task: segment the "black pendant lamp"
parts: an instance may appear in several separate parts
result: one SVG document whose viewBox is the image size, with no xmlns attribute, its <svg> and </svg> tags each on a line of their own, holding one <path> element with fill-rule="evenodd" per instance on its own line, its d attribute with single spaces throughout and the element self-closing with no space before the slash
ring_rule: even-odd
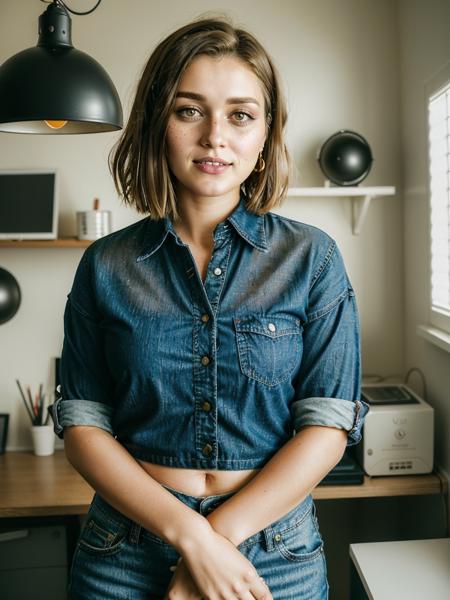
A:
<svg viewBox="0 0 450 600">
<path fill-rule="evenodd" d="M 101 0 L 89 11 L 81 13 L 71 10 L 63 0 L 53 0 L 39 19 L 39 37 L 37 46 L 21 51 L 4 62 L 0 68 L 0 131 L 15 133 L 54 134 L 96 133 L 119 130 L 123 125 L 122 109 L 119 97 L 112 80 L 100 64 L 88 55 L 74 48 L 71 41 L 71 19 L 68 11 L 80 15 L 88 14 L 97 8 Z"/>
</svg>

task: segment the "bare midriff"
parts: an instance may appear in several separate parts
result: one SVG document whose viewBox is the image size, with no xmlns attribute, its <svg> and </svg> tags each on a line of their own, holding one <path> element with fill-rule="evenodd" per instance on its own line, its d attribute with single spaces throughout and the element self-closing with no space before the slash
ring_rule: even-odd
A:
<svg viewBox="0 0 450 600">
<path fill-rule="evenodd" d="M 225 494 L 231 492 L 236 492 L 248 483 L 258 473 L 257 469 L 252 470 L 226 471 L 220 470 L 216 471 L 188 469 L 169 467 L 139 460 L 139 462 L 144 469 L 150 476 L 161 484 L 188 495 L 202 497 Z"/>
</svg>

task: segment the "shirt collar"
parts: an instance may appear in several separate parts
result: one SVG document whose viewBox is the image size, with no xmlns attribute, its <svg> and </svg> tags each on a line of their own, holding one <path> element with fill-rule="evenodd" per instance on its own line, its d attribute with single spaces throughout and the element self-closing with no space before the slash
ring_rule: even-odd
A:
<svg viewBox="0 0 450 600">
<path fill-rule="evenodd" d="M 236 231 L 244 240 L 255 248 L 260 251 L 265 252 L 269 249 L 265 231 L 265 222 L 264 215 L 258 215 L 247 210 L 246 206 L 245 197 L 241 196 L 239 204 L 230 216 L 222 223 L 216 226 L 217 232 L 226 221 L 231 223 Z M 181 246 L 183 243 L 177 234 L 169 217 L 167 217 L 159 220 L 148 219 L 146 237 L 152 241 L 144 246 L 137 259 L 138 262 L 146 259 L 156 252 L 162 245 L 169 234 L 173 236 L 177 244 Z"/>
</svg>

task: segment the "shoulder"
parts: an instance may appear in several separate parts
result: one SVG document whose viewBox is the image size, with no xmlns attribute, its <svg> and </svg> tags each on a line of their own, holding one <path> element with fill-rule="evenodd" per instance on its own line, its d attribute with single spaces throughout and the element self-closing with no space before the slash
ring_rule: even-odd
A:
<svg viewBox="0 0 450 600">
<path fill-rule="evenodd" d="M 287 236 L 293 241 L 300 243 L 307 243 L 313 245 L 326 246 L 336 242 L 325 232 L 320 228 L 271 212 L 265 213 L 265 227 L 267 236 L 276 237 L 280 235 Z"/>
<path fill-rule="evenodd" d="M 336 242 L 328 233 L 317 227 L 274 213 L 270 212 L 265 214 L 265 230 L 267 241 L 270 247 L 277 248 L 291 248 L 305 260 L 309 263 L 313 276 L 314 281 L 326 268 L 330 264 L 341 257 Z"/>
<path fill-rule="evenodd" d="M 151 220 L 147 217 L 96 240 L 87 248 L 82 259 L 90 263 L 104 262 L 122 262 L 127 259 L 134 257 L 135 259 L 148 239 L 149 231 L 151 228 Z"/>
</svg>

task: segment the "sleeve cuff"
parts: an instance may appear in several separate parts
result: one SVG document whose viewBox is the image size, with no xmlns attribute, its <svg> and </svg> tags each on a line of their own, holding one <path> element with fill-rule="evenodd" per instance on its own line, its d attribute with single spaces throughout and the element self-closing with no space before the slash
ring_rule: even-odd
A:
<svg viewBox="0 0 450 600">
<path fill-rule="evenodd" d="M 310 397 L 304 399 L 293 401 L 291 408 L 294 424 L 294 428 L 296 432 L 301 428 L 308 425 L 316 425 L 333 427 L 346 430 L 348 433 L 348 446 L 357 444 L 361 439 L 361 430 L 365 416 L 370 408 L 365 402 L 358 400 L 354 401 L 342 399 L 323 397 Z"/>
<path fill-rule="evenodd" d="M 79 399 L 73 400 L 58 398 L 53 405 L 49 409 L 53 420 L 55 433 L 61 440 L 63 437 L 64 427 L 79 425 L 95 426 L 105 430 L 114 436 L 112 425 L 113 408 L 103 403 Z"/>
</svg>

